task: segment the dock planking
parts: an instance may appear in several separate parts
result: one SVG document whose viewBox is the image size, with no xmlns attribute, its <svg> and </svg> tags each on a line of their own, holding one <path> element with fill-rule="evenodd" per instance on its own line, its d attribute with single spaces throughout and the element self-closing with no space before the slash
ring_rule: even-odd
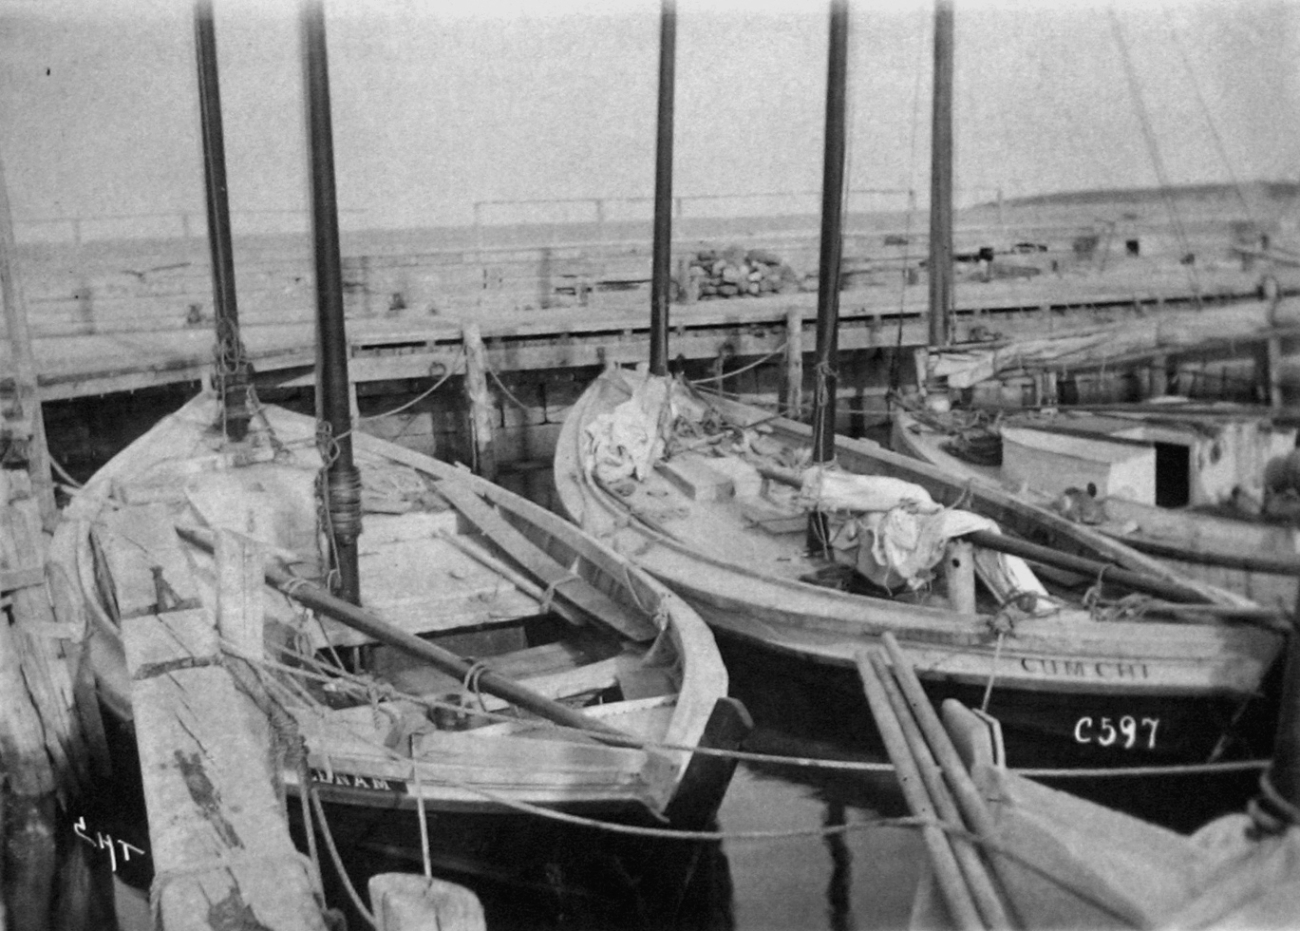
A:
<svg viewBox="0 0 1300 931">
<path fill-rule="evenodd" d="M 132 681 L 132 706 L 156 876 L 151 898 L 159 927 L 168 931 L 210 931 L 239 924 L 283 931 L 324 931 L 328 928 L 316 890 L 313 867 L 296 850 L 290 838 L 282 800 L 271 725 L 266 716 L 238 686 L 223 657 L 215 619 L 189 595 L 197 590 L 175 533 L 160 505 L 137 507 L 121 524 L 130 527 L 130 543 L 113 547 L 115 580 L 132 595 L 119 601 L 133 610 L 123 612 L 122 626 L 128 672 Z M 257 598 L 225 598 L 227 614 L 256 604 Z M 248 572 L 222 570 L 225 586 L 238 586 Z"/>
<path fill-rule="evenodd" d="M 644 361 L 648 353 L 649 323 L 641 302 L 595 307 L 556 307 L 532 310 L 490 307 L 468 308 L 449 314 L 361 316 L 349 317 L 350 375 L 358 383 L 406 378 L 427 378 L 460 365 L 464 351 L 463 329 L 477 325 L 483 341 L 486 366 L 495 372 L 558 369 Z M 32 343 L 41 397 L 48 401 L 198 381 L 206 377 L 211 364 L 212 338 L 210 327 L 180 325 L 69 333 L 34 333 Z M 1018 335 L 1116 319 L 1207 299 L 1159 290 L 1153 281 L 1096 278 L 1006 283 L 960 283 L 956 290 L 955 340 L 976 339 L 1009 326 Z M 786 343 L 791 316 L 798 315 L 810 333 L 815 317 L 815 293 L 804 293 L 672 305 L 672 353 L 688 359 L 716 359 L 724 350 L 738 358 L 776 352 Z M 927 335 L 923 289 L 881 288 L 846 291 L 841 299 L 841 351 L 925 346 Z M 245 321 L 240 328 L 259 385 L 298 387 L 314 384 L 313 322 L 287 314 L 267 321 Z M 1210 299 L 1222 301 L 1254 299 L 1258 276 L 1228 275 Z M 11 370 L 7 347 L 0 342 L 0 372 Z"/>
</svg>

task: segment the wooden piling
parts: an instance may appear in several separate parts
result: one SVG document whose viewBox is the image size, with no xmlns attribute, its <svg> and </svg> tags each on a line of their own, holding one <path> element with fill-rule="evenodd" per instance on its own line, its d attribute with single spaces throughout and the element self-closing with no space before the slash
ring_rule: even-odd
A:
<svg viewBox="0 0 1300 931">
<path fill-rule="evenodd" d="M 1147 372 L 1147 398 L 1158 398 L 1166 396 L 1169 391 L 1168 366 L 1168 357 L 1164 354 L 1156 354 L 1151 359 Z"/>
<path fill-rule="evenodd" d="M 0 837 L 9 866 L 0 886 L 1 899 L 11 927 L 41 929 L 55 927 L 60 915 L 73 926 L 88 925 L 92 912 L 96 927 L 115 928 L 115 918 L 98 906 L 110 894 L 112 878 L 107 863 L 83 857 L 73 830 L 74 810 L 95 777 L 108 769 L 94 692 L 85 688 L 87 658 L 81 644 L 86 631 L 74 608 L 76 601 L 61 587 L 70 583 L 48 564 L 48 537 L 30 477 L 25 471 L 0 470 L 0 768 L 6 775 L 4 790 L 5 824 Z"/>
<path fill-rule="evenodd" d="M 1280 337 L 1272 336 L 1266 339 L 1258 358 L 1262 363 L 1262 371 L 1258 379 L 1263 386 L 1267 402 L 1272 409 L 1279 410 L 1283 407 L 1282 375 L 1283 361 L 1282 343 Z"/>
<path fill-rule="evenodd" d="M 160 510 L 132 509 L 133 537 L 148 540 L 148 552 L 138 547 L 113 554 L 121 604 L 150 603 L 132 617 L 124 607 L 123 634 L 155 873 L 151 903 L 161 931 L 214 931 L 236 926 L 281 931 L 327 931 L 313 865 L 296 851 L 290 837 L 278 784 L 279 766 L 273 760 L 271 726 L 266 716 L 237 685 L 223 657 L 213 619 L 194 596 L 197 591 L 173 528 Z M 217 570 L 224 588 L 230 589 L 249 575 L 242 565 L 224 565 Z M 222 612 L 233 616 L 256 599 L 224 590 Z M 221 551 L 230 564 L 240 548 L 227 544 Z M 157 605 L 163 589 L 174 592 L 170 605 Z M 161 553 L 166 569 L 153 564 Z"/>
<path fill-rule="evenodd" d="M 494 479 L 496 474 L 496 462 L 494 438 L 495 410 L 487 383 L 487 371 L 486 352 L 479 327 L 476 323 L 465 324 L 462 337 L 466 356 L 466 369 L 465 384 L 470 410 L 471 433 L 475 452 L 477 473 L 490 480 Z"/>
<path fill-rule="evenodd" d="M 784 379 L 780 399 L 783 409 L 787 416 L 797 420 L 801 418 L 803 403 L 803 341 L 802 337 L 803 317 L 801 309 L 797 307 L 791 307 L 786 313 L 786 342 Z"/>
</svg>

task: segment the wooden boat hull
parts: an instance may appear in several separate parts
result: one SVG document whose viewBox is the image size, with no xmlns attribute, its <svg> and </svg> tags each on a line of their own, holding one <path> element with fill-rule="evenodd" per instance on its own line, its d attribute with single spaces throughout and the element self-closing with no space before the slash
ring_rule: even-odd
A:
<svg viewBox="0 0 1300 931">
<path fill-rule="evenodd" d="M 1242 595 L 1258 603 L 1291 609 L 1300 593 L 1300 553 L 1297 536 L 1291 528 L 1189 510 L 1165 508 L 1114 497 L 1103 500 L 1096 512 L 1095 530 L 1162 560 L 1175 570 Z M 905 411 L 898 411 L 893 422 L 892 448 L 943 469 L 961 480 L 969 480 L 1004 489 L 1041 506 L 1049 506 L 1053 497 L 1030 487 L 1019 488 L 1003 479 L 998 468 L 973 464 L 954 456 L 943 448 L 945 436 L 929 428 Z M 1271 556 L 1276 568 L 1266 568 Z"/>
<path fill-rule="evenodd" d="M 851 676 L 856 652 L 891 631 L 915 660 L 918 674 L 937 697 L 946 692 L 982 693 L 991 686 L 991 702 L 1008 710 L 1025 728 L 1013 733 L 1013 752 L 1041 758 L 1047 753 L 1073 765 L 1137 765 L 1155 761 L 1204 759 L 1222 735 L 1205 727 L 1208 721 L 1226 722 L 1254 696 L 1282 646 L 1279 634 L 1242 625 L 1168 623 L 1149 620 L 1104 620 L 1079 610 L 1023 621 L 1001 633 L 989 617 L 829 589 L 790 577 L 777 563 L 763 564 L 747 556 L 746 535 L 761 531 L 727 524 L 722 543 L 712 546 L 704 533 L 693 535 L 690 518 L 673 519 L 673 508 L 688 512 L 690 506 L 659 485 L 644 502 L 639 491 L 622 500 L 591 479 L 581 461 L 586 425 L 630 395 L 632 377 L 611 369 L 589 388 L 568 417 L 557 447 L 555 477 L 559 499 L 574 521 L 630 556 L 688 600 L 724 640 L 764 652 L 815 681 L 831 668 Z M 887 474 L 923 485 L 941 505 L 970 494 L 970 508 L 996 520 L 1006 530 L 1170 579 L 1179 577 L 1152 559 L 993 489 L 968 488 L 923 463 L 892 454 L 871 443 L 838 438 L 836 459 L 846 471 Z M 734 403 L 710 398 L 711 405 L 734 423 L 765 423 L 774 438 L 796 447 L 808 445 L 809 428 Z M 1094 733 L 1106 718 L 1112 728 L 1131 720 L 1133 737 Z M 786 535 L 785 561 L 796 560 L 804 539 L 797 531 Z M 1232 598 L 1205 588 L 1208 597 L 1232 604 Z M 658 501 L 656 517 L 645 513 L 651 500 Z"/>
<path fill-rule="evenodd" d="M 695 612 L 653 579 L 558 516 L 458 468 L 359 433 L 353 438 L 368 516 L 361 538 L 363 602 L 368 609 L 428 640 L 471 651 L 491 669 L 529 669 L 528 686 L 587 703 L 583 713 L 647 745 L 622 746 L 580 738 L 526 714 L 484 724 L 504 704 L 325 618 L 293 635 L 328 652 L 352 648 L 381 689 L 369 702 L 346 698 L 349 679 L 340 669 L 274 693 L 307 748 L 303 765 L 286 767 L 282 778 L 291 801 L 307 779 L 331 821 L 367 825 L 370 832 L 415 840 L 403 855 L 420 858 L 419 814 L 473 825 L 476 819 L 531 819 L 539 811 L 561 811 L 604 822 L 693 826 L 712 817 L 735 763 L 689 752 L 705 742 L 734 747 L 748 724 L 744 711 L 726 697 L 728 680 L 712 635 Z M 115 731 L 116 764 L 125 772 L 139 772 L 119 618 L 135 596 L 121 571 L 138 546 L 176 585 L 172 557 L 179 552 L 204 603 L 216 606 L 216 569 L 206 554 L 163 532 L 161 543 L 136 528 L 161 516 L 163 525 L 237 526 L 288 558 L 310 560 L 314 515 L 294 512 L 293 490 L 319 466 L 310 418 L 266 407 L 252 439 L 232 456 L 209 427 L 217 414 L 213 399 L 197 398 L 119 454 L 79 494 L 55 543 L 55 556 L 82 588 L 96 630 L 92 639 L 99 692 Z M 565 571 L 544 590 L 504 548 L 493 553 L 493 537 L 458 531 L 467 518 L 454 509 L 427 511 L 430 492 L 485 508 Z M 142 798 L 115 799 L 92 815 L 106 834 L 144 824 Z M 577 592 L 618 609 L 608 621 L 558 611 Z M 292 603 L 266 590 L 267 630 L 292 621 Z M 137 830 L 131 878 L 148 883 L 147 835 Z M 290 672 L 271 662 L 262 671 L 263 681 L 292 680 Z M 475 851 L 447 849 L 445 859 L 469 863 Z M 413 709 L 395 700 L 405 693 L 427 703 Z M 498 847 L 490 853 L 523 859 L 522 851 Z M 438 699 L 461 701 L 439 717 Z M 612 624 L 640 625 L 627 635 Z M 336 680 L 345 693 L 330 698 Z"/>
<path fill-rule="evenodd" d="M 987 825 L 978 833 L 985 842 L 980 845 L 990 869 L 988 888 L 1018 924 L 1028 927 L 1129 928 L 1160 927 L 1291 928 L 1300 898 L 1300 880 L 1295 867 L 1298 836 L 1294 823 L 1263 832 L 1241 806 L 1183 829 L 1169 829 L 1115 809 L 1110 801 L 1093 801 L 1049 787 L 1005 769 L 989 739 L 997 728 L 958 705 L 944 707 L 943 727 L 951 737 L 970 787 L 978 796 Z M 918 887 L 915 911 L 918 927 L 957 927 L 948 904 L 954 887 L 951 869 L 942 856 L 931 856 L 932 870 Z M 981 816 L 981 809 L 966 805 L 954 826 L 958 831 Z"/>
</svg>

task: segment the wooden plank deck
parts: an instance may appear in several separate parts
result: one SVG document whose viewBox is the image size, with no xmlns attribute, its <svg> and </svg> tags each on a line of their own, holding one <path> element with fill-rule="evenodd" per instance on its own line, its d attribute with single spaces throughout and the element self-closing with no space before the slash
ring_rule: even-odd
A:
<svg viewBox="0 0 1300 931">
<path fill-rule="evenodd" d="M 131 699 L 156 877 L 150 896 L 159 927 L 168 931 L 214 931 L 236 922 L 277 931 L 326 931 L 314 867 L 293 846 L 277 786 L 280 775 L 272 769 L 272 726 L 265 713 L 238 686 L 225 658 L 211 611 L 187 596 L 197 588 L 171 521 L 158 505 L 119 510 L 132 516 L 121 528 L 135 544 L 112 546 L 127 666 L 132 682 Z M 178 600 L 162 605 L 164 583 Z M 234 584 L 246 581 L 246 573 L 235 573 Z M 262 580 L 258 572 L 251 581 L 260 589 Z"/>
</svg>

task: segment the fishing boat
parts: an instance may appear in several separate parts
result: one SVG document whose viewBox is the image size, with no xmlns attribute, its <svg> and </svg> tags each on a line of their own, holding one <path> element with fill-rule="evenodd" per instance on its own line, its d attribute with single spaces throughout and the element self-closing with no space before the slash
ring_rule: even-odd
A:
<svg viewBox="0 0 1300 931">
<path fill-rule="evenodd" d="M 151 667 L 124 648 L 133 617 L 198 611 L 217 620 L 225 663 L 271 719 L 300 848 L 344 852 L 329 880 L 343 903 L 351 866 L 370 872 L 414 865 L 515 888 L 539 888 L 558 901 L 576 889 L 669 922 L 699 849 L 689 845 L 668 859 L 637 829 L 703 828 L 713 818 L 734 769 L 734 759 L 696 754 L 699 747 L 735 748 L 749 726 L 744 708 L 727 697 L 728 679 L 712 635 L 692 609 L 621 556 L 553 513 L 463 469 L 354 430 L 350 412 L 322 6 L 303 4 L 318 302 L 318 408 L 315 417 L 260 403 L 250 387 L 238 337 L 210 3 L 195 6 L 219 345 L 213 385 L 114 456 L 71 500 L 54 546 L 68 575 L 77 582 L 94 627 L 91 647 L 99 695 L 109 714 L 123 771 L 140 770 L 133 752 L 132 679 Z M 149 880 L 142 817 L 131 835 L 139 879 Z"/>
<path fill-rule="evenodd" d="M 1300 569 L 1294 515 L 1300 513 L 1287 459 L 1296 447 L 1296 428 L 1279 417 L 1281 337 L 1295 331 L 1298 304 L 1267 277 L 1261 284 L 1260 299 L 1224 305 L 1197 300 L 1197 307 L 985 343 L 953 344 L 951 329 L 951 112 L 938 113 L 939 99 L 951 104 L 951 42 L 936 54 L 936 142 L 931 171 L 950 180 L 931 183 L 930 330 L 920 396 L 900 397 L 893 411 L 892 448 L 939 466 L 961 481 L 1002 483 L 1036 504 L 1046 505 L 1199 578 L 1271 606 L 1289 609 L 1295 602 Z M 1255 381 L 1267 390 L 1274 409 L 1261 411 L 1228 404 L 1196 406 L 1165 395 L 1169 358 L 1181 352 L 1243 353 L 1265 361 Z M 1143 405 L 1117 405 L 1105 413 L 1056 408 L 1056 379 L 1060 373 L 1129 367 L 1146 369 L 1155 399 Z M 998 408 L 995 429 L 985 429 L 991 414 L 979 408 L 953 408 L 956 397 L 1001 395 L 999 379 L 1034 377 L 1045 412 Z M 1271 466 L 1277 478 L 1265 479 Z"/>
<path fill-rule="evenodd" d="M 1186 834 L 1027 778 L 1005 768 L 999 720 L 954 702 L 945 703 L 941 713 L 909 699 L 920 687 L 896 642 L 883 651 L 859 656 L 864 686 L 874 712 L 892 736 L 890 756 L 901 773 L 913 777 L 903 785 L 911 813 L 923 819 L 928 868 L 917 889 L 912 925 L 925 928 L 1048 927 L 1073 928 L 1291 928 L 1300 904 L 1300 871 L 1296 868 L 1300 812 L 1296 807 L 1296 715 L 1284 710 L 1277 733 L 1277 752 L 1244 808 L 1223 812 Z M 1290 681 L 1284 690 L 1288 700 L 1296 695 Z M 1286 676 L 1295 670 L 1293 654 Z M 1152 790 L 1163 788 L 1154 776 Z"/>
<path fill-rule="evenodd" d="M 554 473 L 559 501 L 573 520 L 628 555 L 691 602 L 730 650 L 743 650 L 822 691 L 811 704 L 825 716 L 845 718 L 843 698 L 857 694 L 854 651 L 891 631 L 917 657 L 920 674 L 935 695 L 958 694 L 988 707 L 1004 721 L 1019 764 L 1043 756 L 1084 765 L 1117 765 L 1214 756 L 1254 701 L 1283 641 L 1274 618 L 1249 600 L 1184 577 L 1151 558 L 1061 516 L 864 441 L 835 436 L 835 343 L 843 198 L 846 4 L 832 2 L 816 373 L 818 401 L 810 427 L 725 398 L 702 394 L 666 372 L 666 309 L 654 304 L 649 371 L 606 370 L 571 409 L 558 440 Z"/>
<path fill-rule="evenodd" d="M 1157 560 L 991 486 L 966 483 L 939 469 L 863 440 L 836 437 L 834 470 L 806 467 L 812 436 L 808 426 L 643 374 L 611 368 L 588 389 L 568 416 L 555 457 L 558 499 L 575 522 L 618 548 L 687 599 L 722 638 L 807 666 L 812 678 L 835 667 L 851 671 L 854 651 L 889 630 L 918 658 L 919 674 L 936 693 L 951 692 L 979 704 L 983 693 L 1024 751 L 1043 741 L 1075 761 L 1130 763 L 1160 759 L 1206 759 L 1258 689 L 1284 641 L 1256 605 L 1180 575 Z M 647 454 L 640 466 L 604 468 L 606 426 L 634 410 L 648 410 L 638 435 Z M 830 512 L 826 547 L 808 547 L 809 516 Z M 940 540 L 947 521 L 957 533 L 954 546 Z M 911 553 L 928 566 L 909 579 Z M 913 543 L 896 549 L 891 524 Z M 1145 589 L 1124 594 L 1110 587 L 1122 581 Z"/>
<path fill-rule="evenodd" d="M 319 551 L 315 483 L 323 467 L 313 418 L 261 405 L 244 440 L 234 444 L 222 434 L 220 399 L 206 392 L 169 416 L 105 465 L 71 502 L 56 548 L 80 585 L 95 628 L 92 646 L 100 696 L 119 729 L 131 725 L 131 685 L 122 653 L 121 624 L 134 613 L 162 611 L 169 597 L 219 610 L 218 564 L 210 551 L 222 535 L 234 534 L 261 553 L 255 574 L 273 587 L 247 594 L 263 604 L 264 645 L 235 654 L 254 669 L 288 727 L 305 741 L 305 762 L 284 774 L 291 792 L 307 787 L 333 817 L 345 810 L 353 832 L 405 834 L 418 863 L 417 807 L 433 816 L 503 815 L 541 809 L 644 824 L 707 821 L 726 788 L 730 768 L 692 756 L 727 689 L 727 675 L 709 631 L 688 605 L 557 515 L 456 467 L 360 433 L 354 434 L 365 528 L 360 545 L 361 607 L 329 597 Z"/>
<path fill-rule="evenodd" d="M 898 451 L 920 458 L 960 478 L 1000 486 L 1210 582 L 1271 606 L 1294 605 L 1300 573 L 1300 548 L 1291 465 L 1296 443 L 1296 427 L 1268 411 L 1243 410 L 1234 405 L 1198 405 L 1166 398 L 1166 402 L 1096 411 L 1057 408 L 991 414 L 977 410 L 938 412 L 900 407 L 893 417 L 891 446 Z"/>
</svg>

